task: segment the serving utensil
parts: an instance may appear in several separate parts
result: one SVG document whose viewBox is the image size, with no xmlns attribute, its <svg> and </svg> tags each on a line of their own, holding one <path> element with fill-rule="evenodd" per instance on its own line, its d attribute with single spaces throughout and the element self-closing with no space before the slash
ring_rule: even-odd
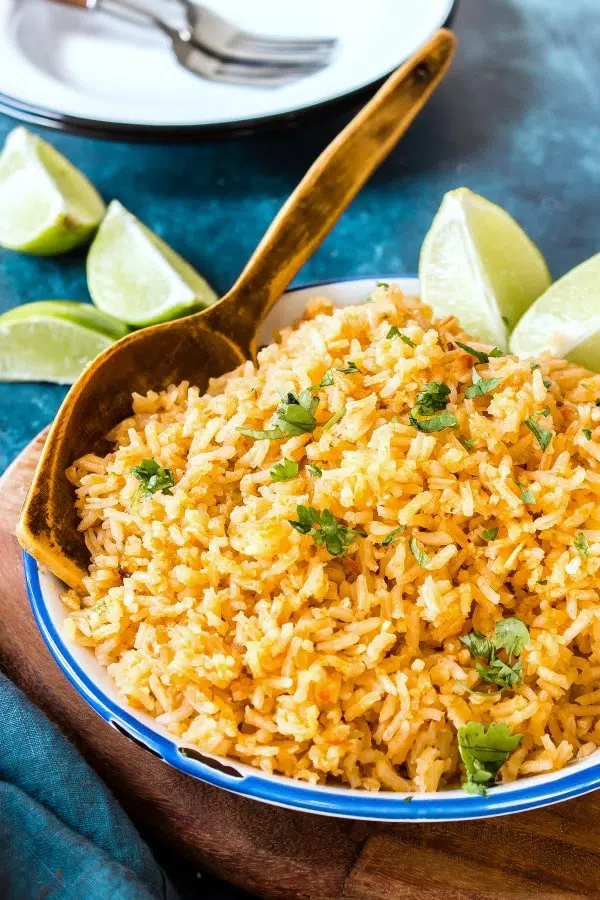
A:
<svg viewBox="0 0 600 900">
<path fill-rule="evenodd" d="M 98 10 L 123 18 L 123 14 L 131 14 L 131 19 L 150 24 L 159 30 L 169 38 L 172 50 L 179 63 L 194 74 L 212 81 L 268 88 L 281 87 L 302 77 L 312 74 L 327 65 L 328 58 L 321 55 L 311 57 L 307 52 L 301 59 L 296 52 L 265 61 L 265 52 L 251 56 L 248 43 L 242 45 L 241 54 L 230 58 L 215 55 L 205 43 L 200 45 L 188 27 L 178 28 L 171 26 L 168 22 L 132 0 L 59 0 L 59 2 L 89 11 Z M 204 31 L 199 22 L 193 28 L 194 32 Z M 248 55 L 242 55 L 245 47 Z"/>
<path fill-rule="evenodd" d="M 178 0 L 179 4 L 184 7 L 188 24 L 193 38 L 196 42 L 214 54 L 231 59 L 276 64 L 295 64 L 326 65 L 330 60 L 337 43 L 337 39 L 329 38 L 285 38 L 254 33 L 243 30 L 203 5 L 192 0 Z"/>
<path fill-rule="evenodd" d="M 104 435 L 131 412 L 131 393 L 158 390 L 187 379 L 204 391 L 210 378 L 231 371 L 246 359 L 256 357 L 258 330 L 263 319 L 380 162 L 387 156 L 445 75 L 454 51 L 455 39 L 451 32 L 441 29 L 383 84 L 379 91 L 320 155 L 280 210 L 233 287 L 220 301 L 198 314 L 134 332 L 107 349 L 87 367 L 66 397 L 51 428 L 16 530 L 21 546 L 69 585 L 80 589 L 90 558 L 78 525 L 73 490 L 64 472 L 79 456 L 92 451 L 105 455 L 111 448 Z"/>
</svg>

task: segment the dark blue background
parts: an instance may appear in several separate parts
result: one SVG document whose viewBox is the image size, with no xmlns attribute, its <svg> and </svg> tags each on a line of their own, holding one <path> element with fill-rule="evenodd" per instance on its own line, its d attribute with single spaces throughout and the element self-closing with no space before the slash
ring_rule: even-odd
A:
<svg viewBox="0 0 600 900">
<path fill-rule="evenodd" d="M 464 184 L 509 208 L 541 247 L 556 277 L 600 248 L 599 206 L 600 154 L 600 3 L 596 0 L 462 0 L 454 24 L 460 40 L 457 59 L 447 79 L 406 137 L 347 211 L 331 235 L 300 274 L 299 281 L 341 276 L 415 272 L 422 239 L 445 190 Z M 116 196 L 200 270 L 221 292 L 229 288 L 271 219 L 308 166 L 342 124 L 345 118 L 330 112 L 293 129 L 234 140 L 165 145 L 114 143 L 49 132 L 43 133 L 93 180 L 107 201 Z M 3 251 L 0 255 L 0 311 L 27 301 L 50 298 L 87 299 L 83 251 L 52 259 L 30 258 Z M 0 385 L 0 471 L 53 415 L 64 394 L 63 387 L 36 385 Z M 0 116 L 0 141 L 16 123 Z"/>
</svg>

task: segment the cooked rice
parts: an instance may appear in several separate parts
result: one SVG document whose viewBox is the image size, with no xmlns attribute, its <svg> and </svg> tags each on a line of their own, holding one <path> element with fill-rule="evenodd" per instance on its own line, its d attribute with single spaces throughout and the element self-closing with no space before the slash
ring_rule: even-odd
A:
<svg viewBox="0 0 600 900">
<path fill-rule="evenodd" d="M 174 734 L 204 750 L 315 784 L 331 779 L 366 790 L 434 791 L 461 779 L 456 729 L 469 721 L 504 722 L 524 737 L 501 771 L 503 780 L 554 770 L 593 751 L 600 742 L 600 609 L 596 578 L 600 562 L 600 407 L 600 378 L 559 359 L 540 358 L 540 369 L 513 357 L 494 358 L 477 368 L 481 376 L 501 378 L 498 389 L 474 400 L 464 399 L 474 360 L 452 343 L 462 333 L 456 320 L 434 322 L 429 309 L 395 289 L 378 288 L 369 303 L 337 310 L 324 298 L 311 301 L 305 320 L 260 352 L 257 368 L 250 362 L 212 383 L 206 396 L 188 383 L 133 398 L 133 416 L 113 429 L 116 450 L 105 458 L 87 454 L 68 470 L 92 562 L 83 597 L 68 592 L 67 636 L 93 650 L 131 706 L 153 716 Z M 487 699 L 465 690 L 481 686 L 474 662 L 458 638 L 473 628 L 490 635 L 497 619 L 517 615 L 530 628 L 531 644 L 522 651 L 524 684 Z M 318 391 L 317 421 L 322 425 L 345 404 L 347 413 L 333 427 L 281 441 L 255 441 L 237 432 L 237 427 L 268 428 L 279 399 L 276 389 L 298 391 L 319 383 L 327 368 L 344 366 L 353 359 L 362 374 L 335 374 L 334 384 Z M 289 526 L 299 503 L 330 510 L 349 526 L 367 531 L 341 560 Z M 415 431 L 406 418 L 418 391 L 429 381 L 445 381 L 451 389 L 449 407 L 461 426 L 429 435 Z M 138 483 L 129 469 L 149 457 L 175 472 L 175 491 L 133 502 Z M 544 453 L 523 421 L 547 405 L 551 415 L 537 421 L 556 435 Z M 298 478 L 274 484 L 269 469 L 285 457 L 301 463 Z M 432 561 L 421 569 L 407 546 L 415 536 Z M 391 326 L 397 324 L 416 346 L 385 338 Z M 590 545 L 587 559 L 579 555 L 573 544 L 582 530 Z M 382 547 L 381 540 L 400 524 L 408 527 L 394 544 Z M 532 491 L 536 504 L 524 504 L 516 479 Z M 496 541 L 483 540 L 482 529 L 499 528 Z M 304 463 L 320 466 L 322 478 L 311 477 Z M 475 441 L 470 452 L 460 444 L 459 434 Z"/>
</svg>

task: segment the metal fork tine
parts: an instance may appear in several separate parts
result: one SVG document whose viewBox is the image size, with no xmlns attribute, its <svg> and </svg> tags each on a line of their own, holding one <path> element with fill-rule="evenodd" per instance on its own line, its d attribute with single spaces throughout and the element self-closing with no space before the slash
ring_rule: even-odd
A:
<svg viewBox="0 0 600 900">
<path fill-rule="evenodd" d="M 241 32 L 239 38 L 246 42 L 254 44 L 265 48 L 321 51 L 331 51 L 337 43 L 337 40 L 333 38 L 308 38 L 304 39 L 257 35 L 246 32 Z"/>
<path fill-rule="evenodd" d="M 259 52 L 265 52 L 278 53 L 282 55 L 292 55 L 299 54 L 321 58 L 330 56 L 336 46 L 336 41 L 326 42 L 311 42 L 287 41 L 276 39 L 266 39 L 248 35 L 238 37 L 235 42 L 238 47 L 244 46 L 247 50 L 255 50 Z"/>
</svg>

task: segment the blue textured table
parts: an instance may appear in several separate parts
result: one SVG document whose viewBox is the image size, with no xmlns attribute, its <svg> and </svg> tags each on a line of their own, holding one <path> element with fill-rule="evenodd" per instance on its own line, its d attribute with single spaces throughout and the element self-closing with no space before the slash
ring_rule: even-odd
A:
<svg viewBox="0 0 600 900">
<path fill-rule="evenodd" d="M 444 191 L 463 184 L 509 208 L 544 251 L 554 275 L 559 275 L 600 248 L 598 185 L 600 178 L 600 4 L 592 0 L 462 0 L 455 23 L 460 42 L 458 56 L 448 78 L 398 148 L 362 192 L 319 251 L 300 274 L 299 281 L 383 272 L 415 272 L 421 242 Z M 90 176 L 106 199 L 118 198 L 200 270 L 222 292 L 230 286 L 283 200 L 324 145 L 343 124 L 343 119 L 331 116 L 289 130 L 227 142 L 192 143 L 166 146 L 112 143 L 47 132 L 43 134 Z M 61 258 L 43 259 L 0 253 L 0 311 L 26 301 L 50 298 L 87 299 L 83 252 Z M 53 385 L 0 385 L 0 471 L 53 416 L 65 392 Z M 0 141 L 16 123 L 0 116 Z"/>
</svg>

